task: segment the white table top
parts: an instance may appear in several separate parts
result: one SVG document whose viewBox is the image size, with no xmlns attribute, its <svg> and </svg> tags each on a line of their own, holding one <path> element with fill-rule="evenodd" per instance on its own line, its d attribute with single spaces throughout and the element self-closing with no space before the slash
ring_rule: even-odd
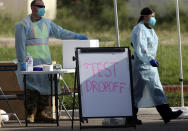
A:
<svg viewBox="0 0 188 131">
<path fill-rule="evenodd" d="M 21 71 L 18 73 L 23 74 L 60 74 L 71 73 L 75 73 L 75 69 L 61 69 L 61 70 L 47 71 Z"/>
</svg>

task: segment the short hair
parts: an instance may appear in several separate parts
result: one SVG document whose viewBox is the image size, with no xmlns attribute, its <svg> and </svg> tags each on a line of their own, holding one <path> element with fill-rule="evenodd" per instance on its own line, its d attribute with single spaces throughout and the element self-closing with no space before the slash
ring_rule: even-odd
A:
<svg viewBox="0 0 188 131">
<path fill-rule="evenodd" d="M 37 1 L 44 1 L 42 0 L 33 0 L 30 5 L 32 7 L 35 3 Z"/>
</svg>

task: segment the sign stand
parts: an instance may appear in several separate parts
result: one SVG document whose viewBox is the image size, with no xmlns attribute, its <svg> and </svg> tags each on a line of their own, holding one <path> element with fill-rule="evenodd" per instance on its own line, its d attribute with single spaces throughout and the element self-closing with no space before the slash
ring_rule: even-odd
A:
<svg viewBox="0 0 188 131">
<path fill-rule="evenodd" d="M 72 128 L 73 130 L 74 122 L 74 117 L 75 103 L 75 94 L 77 89 L 78 83 L 77 79 L 78 73 L 78 68 L 76 68 L 77 66 L 77 57 L 73 57 L 73 61 L 76 61 L 75 74 L 74 84 L 73 95 L 73 99 L 72 112 Z M 80 123 L 80 125 L 81 125 L 81 124 Z"/>
<path fill-rule="evenodd" d="M 88 118 L 124 118 L 127 116 L 133 116 L 133 107 L 134 103 L 133 92 L 132 71 L 131 67 L 130 50 L 128 47 L 104 47 L 100 48 L 77 48 L 75 52 L 75 57 L 73 57 L 73 60 L 76 61 L 75 77 L 74 84 L 72 112 L 72 130 L 74 126 L 75 94 L 78 90 L 79 114 L 80 129 L 90 127 L 94 128 L 99 127 L 105 128 L 110 127 L 110 128 L 115 127 L 115 128 L 119 127 L 123 128 L 128 127 L 136 127 L 136 124 L 131 125 L 127 126 L 126 124 L 122 125 L 97 126 L 81 126 L 84 121 L 88 122 Z M 96 61 L 102 61 L 95 65 L 98 68 L 98 74 L 92 74 L 88 70 L 86 75 L 83 72 L 83 65 L 86 65 L 88 69 L 88 62 L 91 62 L 94 58 L 98 59 L 95 61 L 94 59 L 93 63 L 96 64 Z M 98 86 L 99 87 L 106 84 L 100 84 L 104 81 L 105 83 L 107 80 L 111 81 L 107 84 L 112 84 L 107 87 L 103 86 L 103 91 L 99 90 L 96 86 L 93 90 L 90 84 L 90 88 L 88 83 L 93 84 L 89 81 L 92 80 L 94 84 L 96 82 L 92 79 L 102 80 L 97 83 L 102 85 Z M 102 79 L 97 78 L 97 76 L 101 77 L 105 70 L 104 78 Z M 104 59 L 106 65 L 101 65 Z M 115 78 L 111 78 L 112 73 L 114 73 Z M 83 83 L 83 76 L 88 78 L 84 79 L 84 84 Z M 81 57 L 82 54 L 88 56 L 84 57 Z M 117 68 L 118 72 L 115 72 L 115 68 Z M 86 63 L 80 63 L 86 60 Z M 94 65 L 92 65 L 92 69 L 94 70 Z M 99 69 L 100 64 L 100 68 L 104 67 L 104 69 Z M 122 76 L 122 74 L 126 74 L 126 76 Z M 110 101 L 107 105 L 106 101 Z M 98 93 L 94 93 L 94 90 L 97 92 Z M 114 83 L 113 80 L 117 80 Z M 83 85 L 86 85 L 84 89 Z M 102 101 L 96 101 L 100 99 Z M 93 94 L 88 94 L 91 92 Z M 111 63 L 109 60 L 112 60 Z M 98 57 L 101 56 L 101 58 Z M 92 107 L 89 106 L 92 105 Z M 91 54 L 91 59 L 90 57 Z M 112 71 L 113 68 L 113 72 Z"/>
</svg>

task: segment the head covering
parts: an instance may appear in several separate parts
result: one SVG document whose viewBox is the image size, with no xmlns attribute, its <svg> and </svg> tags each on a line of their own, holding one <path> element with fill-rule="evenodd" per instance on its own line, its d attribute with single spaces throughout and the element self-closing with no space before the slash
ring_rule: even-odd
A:
<svg viewBox="0 0 188 131">
<path fill-rule="evenodd" d="M 147 7 L 146 7 L 142 9 L 140 13 L 141 16 L 140 17 L 138 21 L 138 23 L 143 20 L 143 18 L 145 15 L 149 15 L 153 13 L 154 12 L 151 8 Z"/>
<path fill-rule="evenodd" d="M 153 10 L 151 8 L 147 7 L 146 7 L 142 9 L 140 14 L 141 16 L 144 15 L 149 15 L 153 13 Z"/>
<path fill-rule="evenodd" d="M 44 1 L 42 0 L 33 0 L 30 5 L 32 7 L 35 3 L 37 1 Z"/>
</svg>

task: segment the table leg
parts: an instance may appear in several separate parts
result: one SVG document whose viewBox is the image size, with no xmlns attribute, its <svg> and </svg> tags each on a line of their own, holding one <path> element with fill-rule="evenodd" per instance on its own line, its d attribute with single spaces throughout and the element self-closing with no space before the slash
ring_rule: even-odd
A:
<svg viewBox="0 0 188 131">
<path fill-rule="evenodd" d="M 59 119 L 58 106 L 58 87 L 57 74 L 54 75 L 55 87 L 55 100 L 56 114 L 56 118 L 57 126 L 59 126 Z"/>
<path fill-rule="evenodd" d="M 27 97 L 26 99 L 27 95 L 27 91 L 25 90 L 27 90 L 26 85 L 26 74 L 24 74 L 24 80 L 23 78 L 24 86 L 24 100 L 25 114 L 25 122 L 26 126 L 25 124 L 26 128 L 28 126 L 27 119 L 27 114 L 28 116 L 27 109 Z"/>
<path fill-rule="evenodd" d="M 50 107 L 51 110 L 51 114 L 53 118 L 53 83 L 52 74 L 50 74 L 50 80 L 51 94 L 50 104 L 51 108 Z"/>
</svg>

